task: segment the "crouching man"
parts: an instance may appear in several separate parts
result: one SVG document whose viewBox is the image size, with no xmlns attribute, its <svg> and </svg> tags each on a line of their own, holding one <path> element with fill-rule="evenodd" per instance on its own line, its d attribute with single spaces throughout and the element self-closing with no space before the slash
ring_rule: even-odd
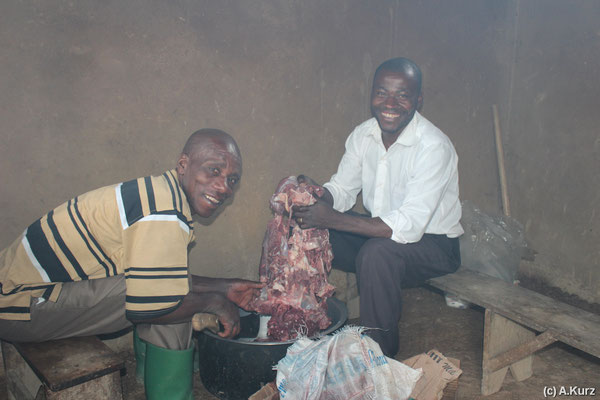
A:
<svg viewBox="0 0 600 400">
<path fill-rule="evenodd" d="M 192 214 L 208 218 L 232 194 L 241 176 L 242 159 L 237 144 L 231 136 L 219 130 L 205 129 L 193 133 L 186 143 L 174 169 L 157 176 L 149 176 L 97 189 L 69 200 L 31 224 L 15 242 L 0 253 L 0 339 L 15 342 L 45 341 L 62 338 L 112 333 L 135 325 L 135 349 L 145 348 L 145 357 L 138 358 L 137 374 L 144 377 L 147 399 L 191 399 L 193 367 L 192 318 L 194 314 L 204 312 L 216 314 L 224 329 L 218 335 L 231 338 L 240 332 L 238 306 L 244 308 L 258 293 L 263 284 L 239 279 L 219 279 L 190 275 L 188 268 L 188 247 L 194 239 Z"/>
</svg>

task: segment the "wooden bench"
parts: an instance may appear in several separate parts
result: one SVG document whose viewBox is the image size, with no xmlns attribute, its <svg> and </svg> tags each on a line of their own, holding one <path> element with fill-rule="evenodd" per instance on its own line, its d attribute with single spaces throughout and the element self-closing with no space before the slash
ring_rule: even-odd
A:
<svg viewBox="0 0 600 400">
<path fill-rule="evenodd" d="M 60 400 L 83 399 L 122 399 L 121 374 L 124 369 L 124 360 L 115 353 L 98 338 L 94 336 L 73 338 L 37 343 L 14 343 L 2 342 L 2 349 L 9 399 L 24 400 L 35 399 Z"/>
<path fill-rule="evenodd" d="M 510 284 L 502 280 L 467 270 L 462 270 L 456 273 L 432 279 L 428 283 L 437 288 L 485 308 L 481 393 L 487 395 L 498 392 L 509 367 L 514 378 L 519 381 L 529 378 L 533 374 L 532 365 L 533 353 L 554 342 L 559 341 L 600 358 L 600 316 L 563 303 L 525 288 Z"/>
</svg>

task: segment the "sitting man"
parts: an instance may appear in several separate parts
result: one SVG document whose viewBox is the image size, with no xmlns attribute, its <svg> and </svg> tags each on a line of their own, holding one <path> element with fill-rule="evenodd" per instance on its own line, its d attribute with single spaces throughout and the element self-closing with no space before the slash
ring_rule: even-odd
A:
<svg viewBox="0 0 600 400">
<path fill-rule="evenodd" d="M 193 348 L 191 320 L 194 314 L 204 312 L 216 314 L 223 328 L 221 336 L 232 337 L 239 333 L 239 307 L 244 308 L 258 293 L 263 284 L 239 279 L 217 279 L 191 275 L 188 270 L 188 247 L 194 239 L 192 214 L 207 218 L 232 194 L 241 176 L 242 159 L 237 145 L 231 136 L 219 130 L 205 129 L 196 132 L 190 136 L 177 162 L 176 168 L 157 176 L 149 176 L 97 189 L 70 200 L 31 224 L 12 245 L 0 253 L 0 339 L 17 342 L 40 341 L 115 332 L 135 325 L 136 347 L 145 346 L 145 360 L 138 360 L 138 371 L 145 371 L 145 390 L 148 399 L 192 399 Z"/>
<path fill-rule="evenodd" d="M 399 346 L 399 333 L 398 324 L 401 313 L 401 288 L 418 285 L 431 278 L 453 272 L 460 266 L 459 236 L 464 232 L 459 222 L 461 217 L 457 165 L 458 157 L 449 138 L 418 112 L 422 101 L 420 68 L 413 62 L 405 58 L 396 58 L 383 62 L 375 72 L 371 96 L 372 118 L 357 126 L 347 139 L 345 153 L 340 162 L 337 173 L 324 185 L 325 193 L 314 205 L 296 208 L 292 213 L 302 228 L 328 228 L 334 255 L 333 267 L 357 273 L 360 298 L 360 324 L 373 329 L 367 332 L 380 346 L 385 355 L 394 358 Z M 365 209 L 371 214 L 365 217 L 349 211 L 355 204 L 357 196 L 361 190 Z M 301 175 L 298 180 L 315 184 L 311 178 Z"/>
</svg>

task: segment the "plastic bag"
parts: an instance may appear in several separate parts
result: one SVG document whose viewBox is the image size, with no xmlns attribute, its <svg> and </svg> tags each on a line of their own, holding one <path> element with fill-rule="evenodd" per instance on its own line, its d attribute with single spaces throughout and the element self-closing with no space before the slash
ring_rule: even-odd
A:
<svg viewBox="0 0 600 400">
<path fill-rule="evenodd" d="M 516 278 L 520 262 L 527 246 L 524 236 L 522 225 L 513 218 L 505 216 L 498 216 L 492 217 L 485 214 L 469 201 L 463 201 L 461 224 L 466 232 L 460 238 L 461 267 L 499 278 L 512 284 Z"/>
<path fill-rule="evenodd" d="M 346 400 L 378 399 L 400 400 L 407 399 L 422 374 L 421 369 L 415 370 L 393 359 L 384 356 L 378 344 L 368 336 L 363 334 L 364 327 L 348 326 L 332 335 L 313 340 L 302 337 L 288 348 L 286 356 L 276 365 L 277 374 L 276 383 L 282 400 Z"/>
</svg>

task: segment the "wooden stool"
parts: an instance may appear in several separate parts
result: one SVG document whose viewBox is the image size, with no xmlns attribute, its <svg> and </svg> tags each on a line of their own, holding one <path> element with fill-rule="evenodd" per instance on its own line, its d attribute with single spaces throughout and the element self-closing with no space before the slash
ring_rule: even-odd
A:
<svg viewBox="0 0 600 400">
<path fill-rule="evenodd" d="M 99 339 L 94 336 L 71 338 L 38 343 L 14 343 L 2 342 L 2 348 L 9 398 L 13 400 L 61 400 L 84 399 L 88 400 L 101 399 L 122 399 L 121 373 L 124 369 L 124 361 Z"/>
</svg>

